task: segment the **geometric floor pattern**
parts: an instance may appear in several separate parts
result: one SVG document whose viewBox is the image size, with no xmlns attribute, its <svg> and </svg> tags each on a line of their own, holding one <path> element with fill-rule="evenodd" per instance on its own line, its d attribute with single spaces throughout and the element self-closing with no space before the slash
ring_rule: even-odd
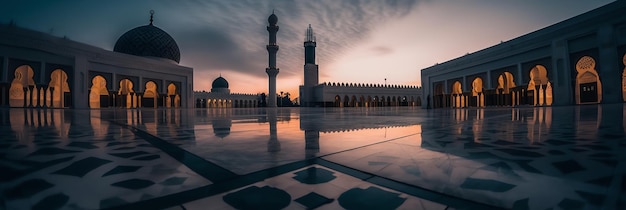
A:
<svg viewBox="0 0 626 210">
<path fill-rule="evenodd" d="M 425 110 L 411 107 L 373 108 L 185 109 L 112 109 L 90 110 L 37 109 L 0 109 L 0 209 L 207 209 L 372 209 L 626 209 L 626 104 L 605 104 L 562 107 L 535 107 Z"/>
</svg>

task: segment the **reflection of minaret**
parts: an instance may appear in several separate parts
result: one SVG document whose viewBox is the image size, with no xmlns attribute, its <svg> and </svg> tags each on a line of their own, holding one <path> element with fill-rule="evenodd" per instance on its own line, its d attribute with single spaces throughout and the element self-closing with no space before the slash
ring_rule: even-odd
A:
<svg viewBox="0 0 626 210">
<path fill-rule="evenodd" d="M 279 48 L 279 47 L 276 43 L 276 34 L 279 29 L 280 28 L 276 25 L 277 21 L 277 17 L 274 13 L 269 16 L 268 20 L 269 26 L 267 26 L 267 30 L 269 33 L 269 43 L 266 47 L 269 55 L 269 66 L 266 70 L 267 75 L 268 73 L 269 81 L 268 102 L 267 107 L 276 107 L 276 77 L 280 70 L 276 66 L 276 54 Z"/>
<path fill-rule="evenodd" d="M 304 46 L 305 48 L 305 54 L 304 77 L 304 84 L 301 91 L 301 106 L 313 106 L 315 99 L 313 93 L 313 87 L 318 84 L 318 65 L 315 64 L 315 51 L 316 43 L 314 34 L 310 24 L 306 31 Z"/>
<path fill-rule="evenodd" d="M 319 130 L 305 130 L 305 158 L 314 158 L 319 151 L 320 149 L 319 143 L 319 139 L 320 135 L 319 134 Z"/>
<path fill-rule="evenodd" d="M 269 109 L 267 114 L 270 128 L 270 138 L 268 142 L 267 149 L 268 152 L 277 152 L 281 150 L 281 146 L 277 136 L 277 110 L 275 109 Z"/>
</svg>

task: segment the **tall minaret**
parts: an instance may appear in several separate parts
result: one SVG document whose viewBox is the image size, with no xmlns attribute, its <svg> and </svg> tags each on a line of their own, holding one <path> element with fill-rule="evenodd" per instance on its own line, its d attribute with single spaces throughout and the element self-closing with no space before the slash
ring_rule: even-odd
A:
<svg viewBox="0 0 626 210">
<path fill-rule="evenodd" d="M 267 25 L 267 30 L 269 33 L 269 43 L 266 47 L 269 55 L 269 67 L 265 69 L 269 79 L 269 90 L 267 96 L 267 107 L 276 107 L 277 102 L 276 93 L 276 77 L 280 70 L 276 66 L 276 54 L 279 48 L 279 47 L 276 43 L 276 34 L 279 29 L 277 25 L 277 17 L 273 12 L 268 18 L 269 27 Z"/>
<path fill-rule="evenodd" d="M 301 106 L 314 106 L 316 100 L 314 94 L 313 87 L 318 85 L 318 66 L 315 62 L 315 54 L 316 42 L 313 30 L 310 24 L 306 31 L 304 44 L 305 50 L 304 80 L 304 84 L 301 93 Z"/>
</svg>

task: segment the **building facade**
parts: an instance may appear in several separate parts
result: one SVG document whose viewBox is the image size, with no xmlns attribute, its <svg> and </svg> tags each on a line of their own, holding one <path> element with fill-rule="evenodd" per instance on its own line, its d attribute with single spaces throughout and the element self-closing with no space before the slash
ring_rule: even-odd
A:
<svg viewBox="0 0 626 210">
<path fill-rule="evenodd" d="M 2 70 L 0 77 L 0 102 L 1 106 L 20 107 L 63 108 L 92 108 L 115 107 L 135 108 L 140 107 L 193 107 L 193 69 L 179 65 L 180 57 L 179 49 L 172 37 L 162 30 L 154 26 L 151 19 L 150 24 L 132 29 L 119 38 L 113 52 L 67 39 L 18 27 L 12 24 L 0 26 L 0 66 Z"/>
<path fill-rule="evenodd" d="M 626 9 L 626 1 L 620 0 L 583 14 L 511 40 L 422 70 L 421 74 L 423 94 L 427 96 L 427 103 L 422 104 L 423 108 L 506 106 L 517 106 L 521 105 L 540 106 L 608 103 L 621 103 L 626 101 L 626 18 L 623 14 Z"/>
<path fill-rule="evenodd" d="M 249 108 L 258 107 L 260 98 L 261 98 L 260 94 L 251 94 L 231 93 L 229 88 L 229 84 L 227 80 L 220 76 L 214 80 L 212 84 L 212 88 L 210 92 L 202 91 L 198 91 L 194 92 L 194 97 L 196 102 L 195 107 L 198 108 Z"/>
<path fill-rule="evenodd" d="M 403 85 L 340 83 L 319 83 L 319 67 L 315 62 L 315 54 L 316 42 L 312 27 L 310 24 L 306 31 L 304 44 L 305 50 L 304 84 L 299 87 L 300 99 L 301 106 L 310 107 L 368 107 L 391 106 L 421 106 L 422 100 L 422 92 L 420 87 L 415 86 Z"/>
</svg>

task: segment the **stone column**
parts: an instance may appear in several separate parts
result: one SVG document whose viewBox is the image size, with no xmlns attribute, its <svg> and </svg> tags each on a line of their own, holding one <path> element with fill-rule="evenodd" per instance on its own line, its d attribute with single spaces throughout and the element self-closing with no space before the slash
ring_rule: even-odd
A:
<svg viewBox="0 0 626 210">
<path fill-rule="evenodd" d="M 40 105 L 42 106 L 40 107 L 47 108 L 46 97 L 47 99 L 47 93 L 46 88 L 47 90 L 47 85 L 42 85 L 40 86 L 43 92 L 43 99 L 39 100 L 44 104 Z M 54 96 L 50 95 L 51 99 L 53 99 L 53 97 Z"/>
<path fill-rule="evenodd" d="M 30 106 L 32 109 L 33 105 L 33 97 L 34 87 L 36 86 L 32 85 L 28 85 L 28 88 L 30 91 L 29 108 Z"/>
<path fill-rule="evenodd" d="M 27 107 L 28 105 L 28 87 L 23 87 L 23 107 Z"/>
<path fill-rule="evenodd" d="M 53 97 L 54 89 L 55 89 L 54 87 L 50 87 L 49 89 L 50 93 L 50 108 L 53 108 L 54 106 L 53 101 Z"/>
</svg>

